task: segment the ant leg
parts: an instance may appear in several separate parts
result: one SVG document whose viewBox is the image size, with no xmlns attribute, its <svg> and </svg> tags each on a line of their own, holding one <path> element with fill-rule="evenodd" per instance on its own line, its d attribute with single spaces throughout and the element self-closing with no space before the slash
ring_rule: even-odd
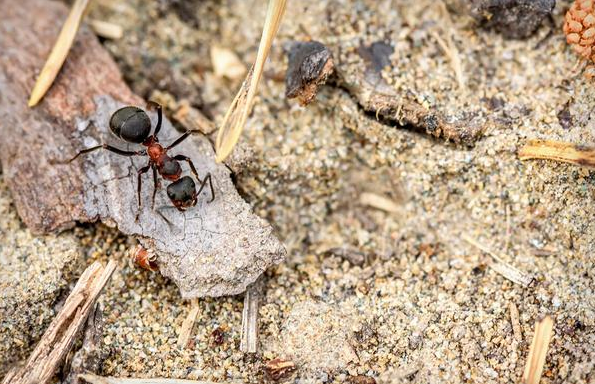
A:
<svg viewBox="0 0 595 384">
<path fill-rule="evenodd" d="M 152 207 L 153 211 L 155 207 L 155 199 L 158 187 L 159 187 L 159 182 L 157 176 L 157 170 L 154 164 L 151 165 L 151 166 L 153 173 L 154 188 L 152 198 Z"/>
<path fill-rule="evenodd" d="M 202 131 L 198 130 L 188 130 L 185 132 L 177 139 L 171 144 L 167 147 L 166 146 L 166 151 L 170 150 L 171 149 L 179 144 L 192 134 L 197 133 L 203 134 Z"/>
<path fill-rule="evenodd" d="M 207 173 L 207 174 L 204 179 L 201 183 L 201 185 L 198 191 L 197 190 L 197 195 L 199 195 L 201 193 L 207 182 L 208 180 L 210 188 L 212 196 L 211 200 L 208 201 L 209 203 L 215 200 L 215 195 L 213 187 L 210 173 Z M 199 181 L 200 183 L 200 178 Z"/>
<path fill-rule="evenodd" d="M 153 135 L 157 136 L 161 128 L 162 124 L 162 107 L 159 103 L 152 101 L 148 101 L 147 106 L 151 108 L 155 108 L 157 112 L 158 116 L 158 120 Z"/>
<path fill-rule="evenodd" d="M 125 156 L 146 155 L 146 150 L 136 151 L 127 151 L 116 148 L 106 144 L 100 145 L 84 149 L 79 152 L 72 158 L 67 162 L 72 162 L 81 155 L 87 153 L 100 149 L 105 149 L 120 155 Z"/>
<path fill-rule="evenodd" d="M 152 166 L 148 165 L 138 170 L 137 175 L 137 189 L 138 205 L 138 209 L 135 221 L 138 221 L 141 209 L 141 193 L 142 179 L 142 175 L 147 172 L 150 168 Z"/>
<path fill-rule="evenodd" d="M 214 189 L 212 185 L 211 176 L 209 172 L 202 182 L 199 176 L 196 169 L 192 161 L 189 157 L 182 155 L 177 155 L 172 158 L 179 161 L 184 161 L 188 162 L 192 172 L 198 181 L 201 185 L 197 193 L 197 197 L 201 193 L 208 179 L 209 182 L 212 198 L 208 201 L 211 202 L 215 199 Z"/>
</svg>

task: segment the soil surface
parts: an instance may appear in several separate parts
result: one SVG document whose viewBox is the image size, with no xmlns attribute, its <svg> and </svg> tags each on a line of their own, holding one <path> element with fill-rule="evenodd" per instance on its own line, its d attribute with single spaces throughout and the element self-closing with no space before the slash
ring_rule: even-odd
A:
<svg viewBox="0 0 595 384">
<path fill-rule="evenodd" d="M 554 27 L 546 23 L 528 40 L 508 40 L 492 30 L 477 29 L 471 18 L 436 1 L 337 0 L 320 2 L 290 1 L 268 63 L 258 98 L 231 165 L 237 187 L 258 215 L 270 221 L 288 250 L 288 261 L 266 273 L 260 319 L 260 352 L 253 357 L 239 352 L 243 296 L 199 300 L 200 311 L 189 347 L 177 347 L 178 332 L 190 308 L 173 284 L 157 274 L 135 268 L 126 254 L 135 242 L 102 225 L 76 228 L 64 235 L 76 238 L 87 263 L 114 258 L 121 264 L 101 299 L 106 309 L 102 348 L 108 354 L 100 375 L 134 377 L 173 377 L 216 381 L 258 383 L 271 380 L 263 367 L 269 359 L 293 360 L 297 368 L 280 381 L 298 382 L 364 382 L 366 376 L 382 383 L 520 382 L 536 321 L 548 313 L 556 320 L 541 383 L 579 383 L 595 381 L 595 288 L 593 263 L 595 252 L 595 171 L 548 161 L 519 161 L 517 152 L 530 138 L 549 139 L 591 145 L 595 142 L 594 88 L 582 75 L 575 56 L 567 46 L 561 28 L 568 2 L 558 2 L 553 14 Z M 255 58 L 266 8 L 265 1 L 102 0 L 94 2 L 89 16 L 123 26 L 123 38 L 104 41 L 135 93 L 164 103 L 167 114 L 184 101 L 219 123 L 242 80 L 217 77 L 210 58 L 211 46 L 232 50 L 248 68 Z M 306 108 L 285 97 L 284 75 L 288 62 L 282 44 L 311 38 L 331 49 L 337 73 Z M 361 92 L 369 65 L 361 53 L 379 41 L 389 46 L 375 78 L 398 96 L 394 106 L 413 102 L 429 115 L 459 127 L 473 126 L 477 137 L 458 145 L 431 131 L 427 123 L 416 125 L 406 114 L 386 116 L 379 104 L 375 114 L 369 107 L 375 91 Z M 497 272 L 492 258 L 463 239 L 475 240 L 529 277 L 530 285 L 516 284 Z M 0 215 L 0 236 L 14 237 L 9 206 L 10 215 Z M 0 203 L 10 206 L 3 183 Z"/>
</svg>

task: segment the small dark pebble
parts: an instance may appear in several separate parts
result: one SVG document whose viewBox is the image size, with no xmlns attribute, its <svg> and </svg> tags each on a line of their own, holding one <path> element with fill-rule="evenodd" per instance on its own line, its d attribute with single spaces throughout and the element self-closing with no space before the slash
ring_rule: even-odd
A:
<svg viewBox="0 0 595 384">
<path fill-rule="evenodd" d="M 218 327 L 213 331 L 211 335 L 213 339 L 213 343 L 216 345 L 222 345 L 224 341 L 225 337 L 225 335 L 223 331 Z"/>
<path fill-rule="evenodd" d="M 328 76 L 332 73 L 333 69 L 332 55 L 329 49 L 321 43 L 314 41 L 307 42 L 292 42 L 286 45 L 286 49 L 288 56 L 288 68 L 286 74 L 286 97 L 291 98 L 298 98 L 301 104 L 305 105 L 311 102 L 315 97 L 319 87 L 325 83 Z"/>
<path fill-rule="evenodd" d="M 563 128 L 567 130 L 571 128 L 573 124 L 573 120 L 572 116 L 570 112 L 569 103 L 566 103 L 563 108 L 563 109 L 558 112 L 557 117 L 559 122 Z"/>
<path fill-rule="evenodd" d="M 521 39 L 526 38 L 533 34 L 542 23 L 544 19 L 550 15 L 555 6 L 555 0 L 472 0 L 471 15 L 484 27 L 493 29 L 500 33 L 507 38 L 516 39 Z"/>
</svg>

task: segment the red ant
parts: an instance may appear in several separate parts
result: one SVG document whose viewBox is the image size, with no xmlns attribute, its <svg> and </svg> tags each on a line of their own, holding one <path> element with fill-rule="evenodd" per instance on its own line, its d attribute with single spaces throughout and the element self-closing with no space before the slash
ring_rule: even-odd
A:
<svg viewBox="0 0 595 384">
<path fill-rule="evenodd" d="M 162 123 L 162 107 L 157 103 L 150 101 L 147 106 L 157 108 L 158 118 L 154 133 L 151 136 L 151 121 L 145 111 L 135 106 L 127 106 L 119 109 L 111 115 L 109 127 L 113 134 L 126 142 L 140 144 L 148 148 L 138 151 L 127 151 L 105 144 L 83 149 L 68 162 L 72 162 L 82 154 L 88 153 L 100 149 L 104 149 L 123 156 L 149 156 L 148 164 L 137 171 L 138 188 L 137 189 L 139 214 L 141 206 L 141 176 L 152 168 L 153 173 L 154 187 L 152 198 L 152 207 L 154 208 L 156 194 L 158 186 L 157 174 L 167 180 L 174 181 L 167 188 L 167 194 L 173 204 L 179 211 L 183 211 L 192 206 L 196 205 L 197 197 L 202 191 L 208 180 L 212 197 L 209 202 L 213 201 L 215 196 L 210 173 L 201 181 L 194 165 L 190 158 L 183 155 L 169 156 L 168 151 L 178 145 L 193 133 L 198 133 L 198 130 L 188 130 L 167 147 L 163 147 L 159 142 L 158 136 Z M 182 172 L 179 161 L 186 161 L 200 185 L 197 192 L 194 180 L 189 176 L 180 177 Z"/>
</svg>

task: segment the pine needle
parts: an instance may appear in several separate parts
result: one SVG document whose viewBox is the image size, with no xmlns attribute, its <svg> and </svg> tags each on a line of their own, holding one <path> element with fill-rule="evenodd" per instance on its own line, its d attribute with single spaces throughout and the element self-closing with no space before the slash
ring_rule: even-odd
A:
<svg viewBox="0 0 595 384">
<path fill-rule="evenodd" d="M 218 133 L 216 141 L 216 162 L 222 162 L 231 153 L 239 138 L 251 109 L 256 93 L 259 81 L 263 71 L 265 61 L 269 53 L 272 42 L 278 30 L 286 5 L 286 0 L 269 0 L 268 8 L 262 35 L 255 64 L 252 67 L 248 73 L 238 93 L 232 102 L 225 116 Z"/>
<path fill-rule="evenodd" d="M 48 58 L 33 88 L 28 104 L 29 108 L 35 106 L 41 100 L 53 83 L 63 64 L 66 58 L 74 40 L 86 10 L 89 0 L 76 0 L 73 5 L 68 17 Z"/>
</svg>

